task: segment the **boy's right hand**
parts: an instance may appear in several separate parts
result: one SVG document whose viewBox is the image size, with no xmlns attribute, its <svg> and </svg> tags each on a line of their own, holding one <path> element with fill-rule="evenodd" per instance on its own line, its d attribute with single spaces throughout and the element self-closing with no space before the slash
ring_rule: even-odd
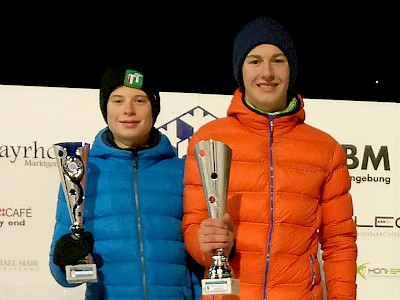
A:
<svg viewBox="0 0 400 300">
<path fill-rule="evenodd" d="M 205 219 L 200 225 L 198 232 L 198 238 L 201 250 L 206 253 L 210 255 L 215 255 L 215 251 L 220 248 L 224 248 L 224 254 L 228 257 L 230 253 L 234 244 L 235 233 L 234 227 L 234 223 L 230 216 L 226 213 L 223 217 L 222 221 L 212 218 Z"/>
</svg>

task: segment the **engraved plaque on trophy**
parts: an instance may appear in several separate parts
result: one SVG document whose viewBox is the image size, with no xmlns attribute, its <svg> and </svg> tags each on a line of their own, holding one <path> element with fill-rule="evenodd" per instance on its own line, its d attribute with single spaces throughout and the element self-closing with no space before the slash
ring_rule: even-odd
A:
<svg viewBox="0 0 400 300">
<path fill-rule="evenodd" d="M 207 204 L 209 217 L 221 220 L 226 211 L 227 192 L 228 186 L 232 151 L 231 148 L 222 142 L 210 139 L 201 141 L 195 145 L 195 155 L 202 183 L 204 193 Z M 216 249 L 216 253 L 212 258 L 212 263 L 208 272 L 208 279 L 202 279 L 202 295 L 219 295 L 230 294 L 235 295 L 239 294 L 239 280 L 234 278 L 233 273 L 228 263 L 228 260 L 222 248 Z"/>
<path fill-rule="evenodd" d="M 61 142 L 53 145 L 57 165 L 61 179 L 61 183 L 67 204 L 71 221 L 71 229 L 73 237 L 78 238 L 85 231 L 83 223 L 83 211 L 85 196 L 85 190 L 86 174 L 90 144 L 83 142 Z M 69 283 L 97 282 L 97 270 L 96 265 L 92 263 L 92 258 L 90 254 L 76 265 L 67 265 L 65 269 L 66 271 L 66 278 Z"/>
</svg>

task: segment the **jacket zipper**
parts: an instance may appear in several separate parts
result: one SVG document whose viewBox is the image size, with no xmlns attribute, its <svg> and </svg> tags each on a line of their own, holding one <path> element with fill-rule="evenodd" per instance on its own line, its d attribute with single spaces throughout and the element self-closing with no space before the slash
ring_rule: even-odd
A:
<svg viewBox="0 0 400 300">
<path fill-rule="evenodd" d="M 141 219 L 140 207 L 139 203 L 138 186 L 137 170 L 138 166 L 138 155 L 137 151 L 134 151 L 133 154 L 134 179 L 134 193 L 136 209 L 137 226 L 140 250 L 140 256 L 142 272 L 143 297 L 144 299 L 145 300 L 148 298 L 147 293 L 147 283 L 145 267 L 144 249 L 142 232 Z"/>
<path fill-rule="evenodd" d="M 269 120 L 269 146 L 270 162 L 269 161 L 270 174 L 270 227 L 268 239 L 267 250 L 267 255 L 265 272 L 263 288 L 263 300 L 267 300 L 267 294 L 266 289 L 268 280 L 268 276 L 270 260 L 271 245 L 272 235 L 274 228 L 274 179 L 273 156 L 273 152 L 272 148 L 273 142 L 273 134 L 274 126 L 273 122 L 274 116 L 268 116 Z"/>
</svg>

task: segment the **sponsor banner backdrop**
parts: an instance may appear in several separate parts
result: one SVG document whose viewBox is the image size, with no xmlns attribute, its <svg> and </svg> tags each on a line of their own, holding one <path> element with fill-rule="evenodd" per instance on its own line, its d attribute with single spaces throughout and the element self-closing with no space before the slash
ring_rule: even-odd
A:
<svg viewBox="0 0 400 300">
<path fill-rule="evenodd" d="M 399 185 L 394 183 L 399 182 L 400 121 L 399 121 L 400 103 L 382 103 L 346 101 L 306 100 L 306 121 L 330 133 L 342 144 L 347 154 L 347 162 L 352 180 L 352 191 L 358 234 L 358 246 L 359 250 L 357 282 L 358 286 L 358 299 L 398 299 L 400 295 L 400 257 L 397 252 L 400 247 L 400 218 Z"/>
<path fill-rule="evenodd" d="M 64 288 L 58 285 L 51 276 L 48 266 L 49 251 L 55 216 L 55 207 L 59 182 L 59 178 L 52 147 L 54 143 L 65 141 L 83 141 L 91 143 L 96 133 L 106 125 L 99 110 L 97 89 L 78 89 L 0 85 L 0 188 L 1 192 L 0 203 L 0 300 L 45 299 L 83 299 L 84 287 Z M 341 143 L 347 154 L 352 182 L 352 190 L 358 234 L 359 257 L 357 278 L 359 299 L 397 299 L 400 295 L 400 260 L 396 250 L 400 248 L 400 214 L 399 187 L 393 183 L 399 182 L 399 173 L 400 127 L 400 104 L 318 99 L 305 99 L 306 122 L 330 133 Z M 162 92 L 161 97 L 161 112 L 155 125 L 169 137 L 180 158 L 185 156 L 188 141 L 192 133 L 205 123 L 213 119 L 225 116 L 232 95 L 218 95 Z"/>
</svg>

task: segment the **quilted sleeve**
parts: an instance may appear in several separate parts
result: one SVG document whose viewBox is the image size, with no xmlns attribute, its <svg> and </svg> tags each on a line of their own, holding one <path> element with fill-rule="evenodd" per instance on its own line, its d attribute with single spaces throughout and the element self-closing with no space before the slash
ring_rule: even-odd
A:
<svg viewBox="0 0 400 300">
<path fill-rule="evenodd" d="M 322 257 L 324 261 L 324 271 L 327 287 L 328 299 L 356 299 L 356 270 L 357 250 L 356 239 L 357 235 L 355 223 L 353 219 L 353 207 L 352 198 L 350 192 L 351 182 L 346 162 L 346 157 L 344 151 L 338 143 L 333 156 L 330 172 L 323 192 L 322 201 L 322 223 L 320 235 L 320 240 L 322 252 Z"/>
</svg>

